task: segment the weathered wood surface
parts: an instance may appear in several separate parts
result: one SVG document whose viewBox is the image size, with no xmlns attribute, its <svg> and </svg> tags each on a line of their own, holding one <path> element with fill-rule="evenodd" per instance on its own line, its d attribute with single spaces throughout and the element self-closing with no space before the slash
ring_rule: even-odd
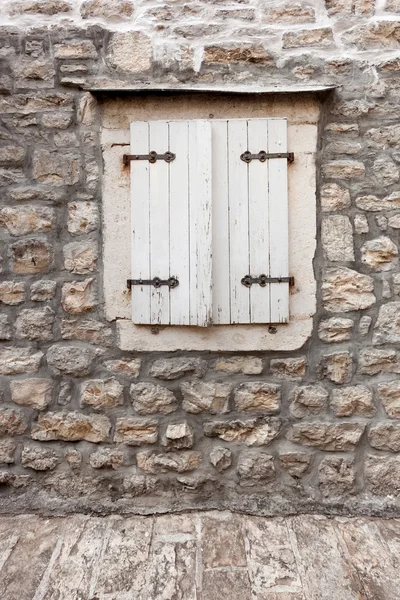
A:
<svg viewBox="0 0 400 600">
<path fill-rule="evenodd" d="M 311 516 L 269 519 L 213 512 L 208 513 L 150 517 L 118 517 L 96 518 L 78 515 L 68 518 L 45 519 L 34 516 L 0 517 L 0 600 L 397 600 L 400 596 L 400 519 L 334 518 Z"/>
</svg>

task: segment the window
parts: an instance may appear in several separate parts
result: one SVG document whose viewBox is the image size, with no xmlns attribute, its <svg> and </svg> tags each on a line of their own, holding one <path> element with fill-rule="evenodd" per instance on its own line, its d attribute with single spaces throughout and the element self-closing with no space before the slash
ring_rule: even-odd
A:
<svg viewBox="0 0 400 600">
<path fill-rule="evenodd" d="M 216 324 L 285 323 L 289 318 L 288 227 L 288 195 L 287 120 L 277 119 L 229 119 L 132 122 L 131 127 L 132 270 L 132 319 L 135 324 L 206 326 Z M 152 162 L 147 159 L 152 151 L 158 153 L 159 159 Z M 163 283 L 159 287 L 149 284 L 155 278 Z"/>
</svg>

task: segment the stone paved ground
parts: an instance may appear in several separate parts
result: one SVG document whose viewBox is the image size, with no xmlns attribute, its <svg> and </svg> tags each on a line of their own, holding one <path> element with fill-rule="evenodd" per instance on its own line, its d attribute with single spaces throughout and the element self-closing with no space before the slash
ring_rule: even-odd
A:
<svg viewBox="0 0 400 600">
<path fill-rule="evenodd" d="M 97 518 L 80 515 L 64 518 L 41 518 L 30 515 L 0 518 L 0 600 L 371 600 L 398 600 L 400 596 L 400 519 L 332 518 L 309 516 L 270 519 L 223 513 L 209 512 L 170 516 L 124 518 L 120 517 Z"/>
</svg>

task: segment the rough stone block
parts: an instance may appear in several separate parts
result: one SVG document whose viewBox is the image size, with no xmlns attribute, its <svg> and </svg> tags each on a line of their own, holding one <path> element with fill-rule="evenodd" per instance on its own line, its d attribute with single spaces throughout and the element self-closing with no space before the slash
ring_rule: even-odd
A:
<svg viewBox="0 0 400 600">
<path fill-rule="evenodd" d="M 162 445 L 166 447 L 167 450 L 171 450 L 188 449 L 192 448 L 194 443 L 194 435 L 192 429 L 187 422 L 182 422 L 180 423 L 172 423 L 168 424 L 165 434 L 162 440 Z"/>
<path fill-rule="evenodd" d="M 324 212 L 330 212 L 342 210 L 348 208 L 350 205 L 350 193 L 346 188 L 342 187 L 335 183 L 329 183 L 323 185 L 321 189 L 321 207 Z"/>
<path fill-rule="evenodd" d="M 326 378 L 335 383 L 339 384 L 350 383 L 352 376 L 352 355 L 348 352 L 338 352 L 322 356 L 318 366 L 319 374 L 321 378 Z"/>
<path fill-rule="evenodd" d="M 376 271 L 386 271 L 394 269 L 398 263 L 398 249 L 395 243 L 388 236 L 382 236 L 373 240 L 369 240 L 361 247 L 361 259 L 363 263 L 367 265 L 372 269 Z"/>
<path fill-rule="evenodd" d="M 107 380 L 96 379 L 84 382 L 81 387 L 80 401 L 82 406 L 89 406 L 95 410 L 100 410 L 110 408 L 115 408 L 123 405 L 124 401 L 123 387 L 115 378 L 111 378 Z"/>
<path fill-rule="evenodd" d="M 281 422 L 279 418 L 271 417 L 260 417 L 250 419 L 208 422 L 204 423 L 204 434 L 208 437 L 217 437 L 227 442 L 234 442 L 243 443 L 249 446 L 260 446 L 269 444 L 279 435 L 281 427 Z"/>
<path fill-rule="evenodd" d="M 298 479 L 307 472 L 311 463 L 311 455 L 309 454 L 297 452 L 288 452 L 286 453 L 279 454 L 279 459 L 281 467 L 293 478 Z"/>
<path fill-rule="evenodd" d="M 372 50 L 376 49 L 387 50 L 398 49 L 400 46 L 400 25 L 398 21 L 384 20 L 374 21 L 364 25 L 359 25 L 343 33 L 341 37 L 343 43 L 349 46 L 355 46 L 360 50 Z"/>
<path fill-rule="evenodd" d="M 267 8 L 265 12 L 265 19 L 267 23 L 280 24 L 294 24 L 311 23 L 315 21 L 315 11 L 311 4 L 291 3 L 287 2 L 280 6 L 275 6 L 273 5 Z"/>
<path fill-rule="evenodd" d="M 328 393 L 324 387 L 317 385 L 310 385 L 308 386 L 295 387 L 290 396 L 290 414 L 297 418 L 302 418 L 311 415 L 319 414 L 326 408 L 328 396 Z"/>
<path fill-rule="evenodd" d="M 156 414 L 156 413 L 165 414 L 169 414 L 177 409 L 177 401 L 175 396 L 172 391 L 162 386 L 144 382 L 140 383 L 132 384 L 130 388 L 130 394 L 133 407 L 136 412 L 141 415 Z"/>
<path fill-rule="evenodd" d="M 322 172 L 324 177 L 328 179 L 351 180 L 358 180 L 364 178 L 365 174 L 365 166 L 362 162 L 351 160 L 336 160 L 322 165 Z"/>
<path fill-rule="evenodd" d="M 93 202 L 87 201 L 76 201 L 68 204 L 68 216 L 67 227 L 69 232 L 73 235 L 79 235 L 89 233 L 98 229 L 99 223 L 99 218 L 97 205 Z"/>
<path fill-rule="evenodd" d="M 108 347 L 112 346 L 113 340 L 114 338 L 112 329 L 103 323 L 100 322 L 93 319 L 75 319 L 63 319 L 61 322 L 61 338 L 68 340 L 75 340 Z"/>
<path fill-rule="evenodd" d="M 400 373 L 400 363 L 395 350 L 384 350 L 372 348 L 361 348 L 359 355 L 359 373 L 365 375 L 375 375 L 381 373 Z"/>
<path fill-rule="evenodd" d="M 270 367 L 271 373 L 275 376 L 279 378 L 288 379 L 295 379 L 304 377 L 306 373 L 306 358 L 302 356 L 298 357 L 283 359 L 272 359 L 270 363 Z"/>
<path fill-rule="evenodd" d="M 327 319 L 320 322 L 318 330 L 318 335 L 320 340 L 327 343 L 336 343 L 350 340 L 354 325 L 354 321 L 351 319 L 339 317 L 333 317 L 328 319 Z"/>
<path fill-rule="evenodd" d="M 393 418 L 400 419 L 400 380 L 395 380 L 382 383 L 378 385 L 378 396 L 384 408 L 387 415 Z"/>
<path fill-rule="evenodd" d="M 6 146 L 0 146 L 0 164 L 3 166 L 18 166 L 22 164 L 26 153 L 23 147 L 17 146 L 8 145 Z"/>
<path fill-rule="evenodd" d="M 14 456 L 16 448 L 16 444 L 15 441 L 9 438 L 5 438 L 0 440 L 0 464 L 4 465 L 5 464 L 14 464 L 15 460 Z"/>
<path fill-rule="evenodd" d="M 400 424 L 392 422 L 381 422 L 370 428 L 368 435 L 368 439 L 371 446 L 376 449 L 380 450 L 396 452 L 400 452 Z"/>
<path fill-rule="evenodd" d="M 124 359 L 110 360 L 105 362 L 104 365 L 106 369 L 120 375 L 123 375 L 135 378 L 139 377 L 141 366 L 141 360 L 137 358 L 133 359 Z"/>
<path fill-rule="evenodd" d="M 56 413 L 48 412 L 39 415 L 38 423 L 32 427 L 31 439 L 42 441 L 58 440 L 65 441 L 77 441 L 84 440 L 89 442 L 98 443 L 107 440 L 111 427 L 111 423 L 108 418 L 102 415 L 85 415 L 74 412 L 66 412 Z"/>
<path fill-rule="evenodd" d="M 71 125 L 73 117 L 73 113 L 64 112 L 66 113 L 58 112 L 60 113 L 49 113 L 43 114 L 42 119 L 42 125 L 47 128 L 52 129 L 59 129 L 63 130 L 68 128 Z"/>
<path fill-rule="evenodd" d="M 19 274 L 32 274 L 45 273 L 49 271 L 53 257 L 53 249 L 46 240 L 39 238 L 34 239 L 26 239 L 18 241 L 11 246 L 11 262 L 14 273 Z"/>
<path fill-rule="evenodd" d="M 400 207 L 400 192 L 394 192 L 387 196 L 381 199 L 376 197 L 372 195 L 362 196 L 356 198 L 356 203 L 357 207 L 363 210 L 374 212 L 392 210 Z"/>
<path fill-rule="evenodd" d="M 0 314 L 0 339 L 1 341 L 5 341 L 10 340 L 12 336 L 12 332 L 11 325 L 9 321 L 8 317 L 9 316 Z"/>
<path fill-rule="evenodd" d="M 356 385 L 354 386 L 341 388 L 332 390 L 330 402 L 330 406 L 336 417 L 346 417 L 355 415 L 366 416 L 373 416 L 376 412 L 376 408 L 374 404 L 372 391 L 368 387 L 361 385 Z"/>
<path fill-rule="evenodd" d="M 254 485 L 260 482 L 266 483 L 274 480 L 276 476 L 273 456 L 263 452 L 243 451 L 239 457 L 237 470 L 240 484 L 243 485 Z"/>
<path fill-rule="evenodd" d="M 150 39 L 142 33 L 137 31 L 130 31 L 128 32 L 117 32 L 112 35 L 108 48 L 109 53 L 108 58 L 110 66 L 121 72 L 138 73 L 142 73 L 147 71 L 151 68 L 152 62 L 152 45 Z"/>
<path fill-rule="evenodd" d="M 327 451 L 347 451 L 354 450 L 358 443 L 365 429 L 365 424 L 353 422 L 334 423 L 320 422 L 313 422 L 311 423 L 297 423 L 292 426 L 287 435 L 288 439 L 293 442 Z"/>
<path fill-rule="evenodd" d="M 98 305 L 97 292 L 94 279 L 90 278 L 82 281 L 76 281 L 65 283 L 62 288 L 61 304 L 65 312 L 75 315 L 76 314 L 80 314 L 93 309 Z"/>
<path fill-rule="evenodd" d="M 219 64 L 241 64 L 272 65 L 274 61 L 272 55 L 261 45 L 257 45 L 243 44 L 239 46 L 231 44 L 229 45 L 218 45 L 206 46 L 204 50 L 204 61 L 206 65 Z"/>
<path fill-rule="evenodd" d="M 283 49 L 306 47 L 326 47 L 332 46 L 334 42 L 332 30 L 328 27 L 325 28 L 309 29 L 285 32 L 283 36 Z"/>
<path fill-rule="evenodd" d="M 261 382 L 249 382 L 240 384 L 234 393 L 234 399 L 235 409 L 239 411 L 250 412 L 258 412 L 260 411 L 264 414 L 275 414 L 280 411 L 281 393 L 281 386 L 273 384 Z"/>
<path fill-rule="evenodd" d="M 0 285 L 0 303 L 12 306 L 20 304 L 25 301 L 25 286 L 24 282 L 8 281 L 3 281 Z"/>
<path fill-rule="evenodd" d="M 98 253 L 98 247 L 97 242 L 90 240 L 82 242 L 73 242 L 65 246 L 63 251 L 64 255 L 64 265 L 65 269 L 77 274 L 86 274 L 95 271 L 97 267 Z"/>
<path fill-rule="evenodd" d="M 42 302 L 50 300 L 55 296 L 57 284 L 56 281 L 42 279 L 38 281 L 31 284 L 30 291 L 31 292 L 30 299 L 37 302 Z"/>
<path fill-rule="evenodd" d="M 330 312 L 347 312 L 355 310 L 360 310 L 368 308 L 374 304 L 376 300 L 373 293 L 374 287 L 373 279 L 369 276 L 344 267 L 326 269 L 324 275 L 322 285 L 322 296 L 325 309 Z"/>
<path fill-rule="evenodd" d="M 340 497 L 355 492 L 356 477 L 353 459 L 334 457 L 326 457 L 321 461 L 318 472 L 319 487 L 324 497 Z"/>
<path fill-rule="evenodd" d="M 181 389 L 183 397 L 183 401 L 182 408 L 189 413 L 199 414 L 205 412 L 213 414 L 221 413 L 225 413 L 229 411 L 229 398 L 232 388 L 232 384 L 228 383 L 220 383 L 210 382 L 195 381 L 191 382 L 185 382 L 181 384 Z"/>
<path fill-rule="evenodd" d="M 325 257 L 330 261 L 334 262 L 341 261 L 339 262 L 354 261 L 355 259 L 354 253 L 353 232 L 350 220 L 347 216 L 341 215 L 332 215 L 323 219 L 321 232 L 322 242 Z"/>
<path fill-rule="evenodd" d="M 209 456 L 211 464 L 220 472 L 222 472 L 230 467 L 232 463 L 232 452 L 228 449 L 224 447 L 220 446 L 215 446 L 211 451 Z"/>
<path fill-rule="evenodd" d="M 34 373 L 38 370 L 43 354 L 41 351 L 35 351 L 29 348 L 5 347 L 0 347 L 0 375 L 14 375 L 19 374 Z"/>
<path fill-rule="evenodd" d="M 25 445 L 22 450 L 21 457 L 21 463 L 23 467 L 32 469 L 36 471 L 47 471 L 55 469 L 60 461 L 59 457 L 55 451 L 50 449 L 39 446 Z"/>
<path fill-rule="evenodd" d="M 57 375 L 70 375 L 74 377 L 79 377 L 89 375 L 96 356 L 96 352 L 93 348 L 82 345 L 60 344 L 55 344 L 47 350 L 47 363 L 53 373 Z"/>
<path fill-rule="evenodd" d="M 237 357 L 222 358 L 218 358 L 213 368 L 217 371 L 229 374 L 238 374 L 257 375 L 262 373 L 263 367 L 262 359 L 250 356 L 235 356 Z"/>
<path fill-rule="evenodd" d="M 369 228 L 368 221 L 366 216 L 361 214 L 356 214 L 354 218 L 354 228 L 356 233 L 360 235 L 369 232 Z"/>
<path fill-rule="evenodd" d="M 400 302 L 390 302 L 380 307 L 377 320 L 375 324 L 373 338 L 373 343 L 376 344 L 390 343 L 395 344 L 400 342 Z"/>
<path fill-rule="evenodd" d="M 25 1 L 13 2 L 10 6 L 10 15 L 26 14 L 27 15 L 44 15 L 53 16 L 59 14 L 67 13 L 71 11 L 72 7 L 71 3 L 65 0 L 23 0 Z"/>
<path fill-rule="evenodd" d="M 371 455 L 366 458 L 364 471 L 367 488 L 375 495 L 385 497 L 392 496 L 396 497 L 400 495 L 400 456 L 375 456 Z"/>
<path fill-rule="evenodd" d="M 113 21 L 113 22 L 125 20 L 132 16 L 134 9 L 133 4 L 131 0 L 85 0 L 80 8 L 80 12 L 83 19 L 97 18 L 101 18 L 107 21 Z"/>
<path fill-rule="evenodd" d="M 78 183 L 80 175 L 79 159 L 75 156 L 71 156 L 67 154 L 58 152 L 53 152 L 42 149 L 38 149 L 34 151 L 33 162 L 33 178 L 40 183 L 48 183 L 54 185 L 74 185 Z"/>
<path fill-rule="evenodd" d="M 55 312 L 49 307 L 47 306 L 42 309 L 22 309 L 19 313 L 15 323 L 15 329 L 17 338 L 22 339 L 27 339 L 33 341 L 49 341 L 53 339 L 53 327 L 55 320 Z"/>
<path fill-rule="evenodd" d="M 98 54 L 96 48 L 91 40 L 70 40 L 59 44 L 55 44 L 54 49 L 54 54 L 55 58 L 62 59 L 93 59 L 97 58 Z"/>
<path fill-rule="evenodd" d="M 197 377 L 201 377 L 207 372 L 207 363 L 205 360 L 198 358 L 189 358 L 184 357 L 180 358 L 165 358 L 159 359 L 153 362 L 150 368 L 149 376 L 164 380 L 172 380 L 180 378 L 186 375 L 193 375 Z"/>
<path fill-rule="evenodd" d="M 123 466 L 125 460 L 125 456 L 124 452 L 118 449 L 114 448 L 108 448 L 100 447 L 98 450 L 91 454 L 90 453 L 89 462 L 92 468 L 98 469 L 105 468 L 110 468 L 117 469 Z"/>
<path fill-rule="evenodd" d="M 20 435 L 24 433 L 27 428 L 27 424 L 24 417 L 23 413 L 19 410 L 6 408 L 0 408 L 0 436 L 9 436 Z"/>
<path fill-rule="evenodd" d="M 148 451 L 146 452 L 139 452 L 137 455 L 137 462 L 138 468 L 148 473 L 156 474 L 157 473 L 165 473 L 171 471 L 181 473 L 194 470 L 200 466 L 201 458 L 201 453 L 193 451 L 183 451 L 179 453 L 157 454 Z"/>
<path fill-rule="evenodd" d="M 36 378 L 31 378 L 27 379 L 15 380 L 10 382 L 11 397 L 12 401 L 20 405 L 27 406 L 34 409 L 41 410 L 45 409 L 49 405 L 52 400 L 53 390 L 53 383 L 50 379 Z"/>
</svg>

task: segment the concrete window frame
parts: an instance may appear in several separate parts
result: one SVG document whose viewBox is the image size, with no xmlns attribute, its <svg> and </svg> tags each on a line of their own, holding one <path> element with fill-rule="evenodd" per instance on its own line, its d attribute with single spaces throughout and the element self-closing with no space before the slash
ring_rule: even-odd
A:
<svg viewBox="0 0 400 600">
<path fill-rule="evenodd" d="M 328 88 L 316 88 L 305 90 L 270 90 L 264 93 L 230 93 L 226 90 L 206 90 L 196 94 L 191 90 L 168 90 L 164 93 L 154 90 L 115 91 L 110 95 L 101 90 L 101 141 L 104 167 L 102 197 L 103 241 L 103 285 L 106 319 L 117 322 L 118 348 L 127 351 L 260 351 L 291 351 L 301 348 L 312 333 L 313 319 L 316 309 L 316 283 L 313 266 L 316 244 L 316 180 L 317 176 L 316 159 L 322 95 Z M 232 118 L 263 118 L 283 117 L 288 119 L 288 149 L 295 154 L 295 161 L 291 166 L 289 180 L 289 254 L 290 274 L 295 277 L 296 284 L 290 291 L 290 323 L 279 325 L 216 325 L 206 328 L 182 326 L 166 326 L 134 325 L 131 319 L 130 293 L 126 285 L 131 270 L 130 233 L 130 169 L 122 165 L 122 157 L 130 142 L 130 122 L 136 120 Z"/>
</svg>

